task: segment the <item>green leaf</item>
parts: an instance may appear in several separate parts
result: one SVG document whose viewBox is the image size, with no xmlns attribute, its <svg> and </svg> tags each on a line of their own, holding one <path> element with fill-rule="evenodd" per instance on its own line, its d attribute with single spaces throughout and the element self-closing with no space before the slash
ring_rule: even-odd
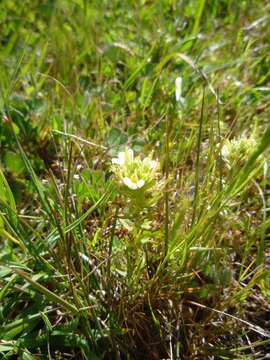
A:
<svg viewBox="0 0 270 360">
<path fill-rule="evenodd" d="M 41 315 L 40 314 L 37 314 L 33 315 L 27 316 L 21 319 L 13 321 L 1 327 L 0 332 L 0 338 L 7 340 L 11 340 L 13 339 L 23 331 L 29 328 L 31 328 L 38 322 Z"/>
<path fill-rule="evenodd" d="M 24 163 L 20 155 L 13 152 L 7 152 L 4 157 L 4 162 L 6 166 L 6 167 L 10 172 L 15 174 L 18 175 L 23 173 L 25 169 Z"/>
<path fill-rule="evenodd" d="M 22 355 L 22 360 L 35 360 L 35 356 L 34 358 L 29 352 L 24 351 Z"/>
<path fill-rule="evenodd" d="M 45 295 L 47 299 L 56 303 L 64 307 L 65 309 L 74 314 L 77 315 L 79 311 L 78 310 L 74 305 L 70 303 L 66 300 L 57 295 L 48 289 L 31 278 L 28 274 L 21 270 L 13 268 L 13 271 L 19 275 L 32 285 L 36 290 Z"/>
<path fill-rule="evenodd" d="M 11 210 L 7 209 L 8 215 L 13 219 L 11 220 L 15 223 L 17 222 L 16 213 L 16 205 L 12 192 L 6 179 L 0 167 L 0 204 L 2 200 L 3 204 L 7 204 L 10 209 Z M 0 229 L 1 227 L 1 221 L 3 227 L 3 221 L 0 215 Z"/>
<path fill-rule="evenodd" d="M 0 345 L 0 354 L 2 352 L 6 352 L 14 349 L 14 346 L 12 345 Z"/>
<path fill-rule="evenodd" d="M 127 141 L 127 135 L 122 132 L 118 129 L 116 128 L 112 128 L 109 132 L 107 136 L 107 142 L 110 147 L 115 148 L 113 147 L 118 147 L 121 145 L 125 144 Z"/>
</svg>

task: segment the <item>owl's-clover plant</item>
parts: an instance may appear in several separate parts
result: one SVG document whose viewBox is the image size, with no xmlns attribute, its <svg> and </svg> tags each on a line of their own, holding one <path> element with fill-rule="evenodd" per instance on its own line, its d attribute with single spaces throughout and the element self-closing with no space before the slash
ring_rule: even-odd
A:
<svg viewBox="0 0 270 360">
<path fill-rule="evenodd" d="M 152 209 L 157 203 L 162 194 L 163 182 L 160 178 L 160 171 L 159 162 L 152 159 L 151 155 L 147 157 L 135 156 L 132 149 L 126 147 L 125 151 L 119 152 L 117 157 L 112 159 L 111 169 L 114 175 L 116 188 L 118 192 L 124 199 L 124 206 L 122 215 L 119 220 L 122 225 L 129 231 L 129 238 L 130 240 L 127 244 L 127 276 L 130 280 L 134 271 L 143 271 L 146 263 L 148 267 L 155 256 L 156 250 L 161 246 L 155 231 L 155 223 Z"/>
<path fill-rule="evenodd" d="M 114 174 L 118 190 L 122 194 L 129 200 L 130 206 L 137 209 L 138 211 L 149 207 L 155 204 L 160 194 L 162 183 L 159 179 L 160 177 L 159 165 L 158 161 L 152 159 L 151 155 L 142 159 L 140 156 L 134 156 L 133 150 L 127 147 L 124 152 L 118 152 L 118 157 L 112 159 L 112 164 L 111 169 Z"/>
<path fill-rule="evenodd" d="M 230 170 L 234 167 L 241 167 L 245 165 L 251 155 L 254 151 L 257 145 L 257 141 L 252 137 L 246 137 L 242 136 L 231 140 L 226 139 L 221 149 L 221 155 L 227 166 Z M 261 165 L 263 162 L 263 158 L 259 157 L 257 161 L 257 165 Z"/>
</svg>

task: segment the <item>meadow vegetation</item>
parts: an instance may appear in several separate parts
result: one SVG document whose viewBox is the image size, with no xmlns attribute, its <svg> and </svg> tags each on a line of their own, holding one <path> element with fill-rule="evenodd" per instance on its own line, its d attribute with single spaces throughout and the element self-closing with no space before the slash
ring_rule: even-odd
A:
<svg viewBox="0 0 270 360">
<path fill-rule="evenodd" d="M 0 348 L 1 359 L 264 359 L 270 352 L 270 268 L 269 232 L 270 188 L 269 152 L 270 138 L 270 3 L 266 0 L 121 0 L 1 0 L 0 5 Z"/>
</svg>

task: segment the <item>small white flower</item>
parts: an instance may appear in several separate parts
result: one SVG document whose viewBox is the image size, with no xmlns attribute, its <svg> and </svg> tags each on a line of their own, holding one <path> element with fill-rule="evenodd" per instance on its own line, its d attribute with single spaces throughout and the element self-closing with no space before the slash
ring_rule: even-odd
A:
<svg viewBox="0 0 270 360">
<path fill-rule="evenodd" d="M 147 157 L 143 159 L 143 164 L 148 166 L 151 169 L 156 169 L 158 165 L 158 162 Z"/>
<path fill-rule="evenodd" d="M 134 190 L 142 188 L 144 186 L 145 182 L 143 179 L 139 179 L 137 182 L 133 182 L 129 177 L 124 177 L 123 180 L 124 185 L 126 185 L 129 189 Z"/>
<path fill-rule="evenodd" d="M 151 160 L 150 163 L 150 168 L 152 169 L 156 169 L 158 165 L 158 162 L 154 160 Z"/>
<path fill-rule="evenodd" d="M 235 82 L 235 86 L 239 87 L 243 86 L 242 85 L 241 81 L 237 80 Z"/>
<path fill-rule="evenodd" d="M 229 153 L 228 147 L 225 143 L 225 146 L 224 144 L 221 150 L 221 155 L 224 157 L 222 158 L 226 158 L 227 157 Z"/>
<path fill-rule="evenodd" d="M 121 166 L 125 164 L 125 154 L 124 152 L 120 152 L 118 155 L 118 158 L 112 158 L 112 164 L 119 165 Z"/>
<path fill-rule="evenodd" d="M 127 149 L 127 151 L 123 152 L 119 152 L 118 157 L 119 158 L 113 158 L 112 160 L 112 164 L 117 164 L 115 165 L 123 166 L 127 163 L 132 162 L 134 158 L 134 153 L 132 149 Z"/>
<path fill-rule="evenodd" d="M 134 154 L 133 150 L 129 148 L 125 153 L 125 158 L 127 162 L 132 162 L 134 159 Z"/>
<path fill-rule="evenodd" d="M 182 96 L 182 79 L 181 77 L 177 77 L 175 81 L 175 97 L 177 102 L 181 102 L 182 103 L 184 102 L 184 98 Z"/>
</svg>

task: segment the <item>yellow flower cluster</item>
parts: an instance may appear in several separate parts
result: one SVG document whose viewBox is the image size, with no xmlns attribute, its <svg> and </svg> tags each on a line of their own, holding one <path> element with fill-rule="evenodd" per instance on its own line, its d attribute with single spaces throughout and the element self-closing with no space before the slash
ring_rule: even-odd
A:
<svg viewBox="0 0 270 360">
<path fill-rule="evenodd" d="M 158 180 L 159 174 L 159 163 L 151 157 L 146 157 L 142 160 L 140 156 L 134 156 L 133 150 L 127 147 L 124 152 L 119 152 L 118 157 L 112 159 L 112 166 L 111 168 L 117 180 L 117 183 L 121 191 L 128 195 L 132 199 L 137 200 L 144 205 L 143 202 L 152 197 L 159 187 L 160 183 Z"/>
<path fill-rule="evenodd" d="M 230 140 L 226 139 L 221 150 L 221 154 L 224 160 L 228 166 L 230 168 L 237 165 L 239 166 L 243 166 L 246 162 L 252 153 L 255 149 L 257 144 L 256 140 L 253 138 L 241 137 Z"/>
</svg>

